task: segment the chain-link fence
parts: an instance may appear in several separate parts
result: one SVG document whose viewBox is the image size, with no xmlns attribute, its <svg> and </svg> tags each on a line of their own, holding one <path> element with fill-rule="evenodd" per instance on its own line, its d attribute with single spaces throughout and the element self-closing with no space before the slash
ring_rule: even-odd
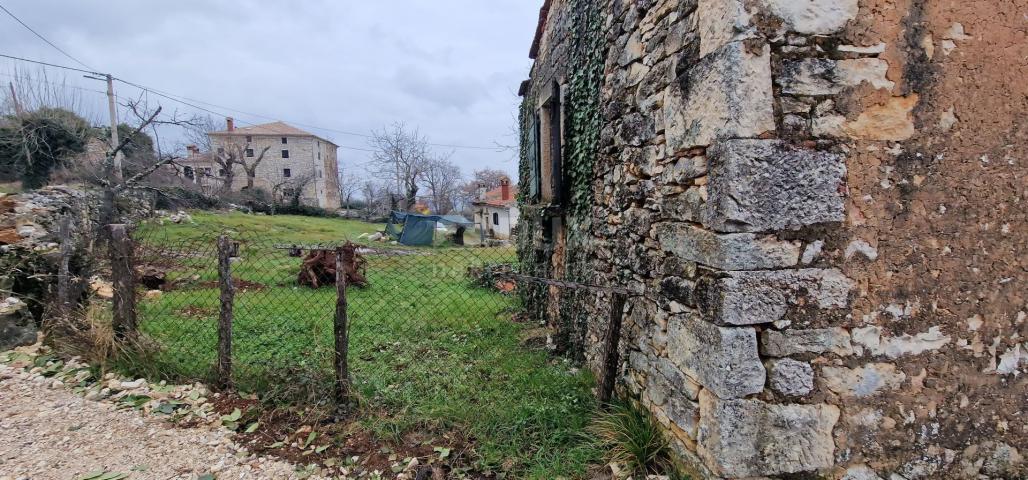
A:
<svg viewBox="0 0 1028 480">
<path fill-rule="evenodd" d="M 496 273 L 516 271 L 514 248 L 434 247 L 416 248 L 378 243 L 357 246 L 346 290 L 349 370 L 355 392 L 379 405 L 400 405 L 413 388 L 450 385 L 454 373 L 476 368 L 503 353 L 494 343 L 496 334 L 507 337 L 523 329 L 514 317 L 517 302 L 516 281 Z M 279 244 L 250 235 L 231 235 L 228 268 L 234 293 L 231 303 L 231 383 L 238 389 L 270 397 L 321 401 L 331 399 L 337 298 L 335 275 L 336 245 Z M 224 309 L 219 271 L 219 251 L 217 238 L 178 240 L 152 237 L 139 239 L 134 259 L 141 289 L 137 299 L 138 322 L 146 352 L 136 366 L 147 374 L 173 380 L 202 380 L 218 383 L 219 318 Z"/>
</svg>

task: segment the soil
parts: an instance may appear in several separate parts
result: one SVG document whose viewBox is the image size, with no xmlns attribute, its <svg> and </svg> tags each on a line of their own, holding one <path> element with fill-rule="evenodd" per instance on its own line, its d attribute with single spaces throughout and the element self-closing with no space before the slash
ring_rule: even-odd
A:
<svg viewBox="0 0 1028 480">
<path fill-rule="evenodd" d="M 455 432 L 441 434 L 413 433 L 403 436 L 400 442 L 391 442 L 378 438 L 353 418 L 333 416 L 325 412 L 287 408 L 265 408 L 256 400 L 247 399 L 231 394 L 224 394 L 213 400 L 215 411 L 227 416 L 237 409 L 242 413 L 237 441 L 259 455 L 272 456 L 300 464 L 316 464 L 328 470 L 346 465 L 351 475 L 357 476 L 378 471 L 387 477 L 406 468 L 411 478 L 449 478 L 450 472 L 459 472 L 463 478 L 482 479 L 496 478 L 494 475 L 475 471 L 471 466 L 473 460 L 471 456 L 472 442 Z M 259 422 L 255 430 L 249 433 L 244 431 L 255 422 Z M 437 447 L 446 448 L 449 452 L 444 459 Z M 407 469 L 415 458 L 417 467 Z M 313 439 L 309 441 L 312 432 L 316 432 Z"/>
</svg>

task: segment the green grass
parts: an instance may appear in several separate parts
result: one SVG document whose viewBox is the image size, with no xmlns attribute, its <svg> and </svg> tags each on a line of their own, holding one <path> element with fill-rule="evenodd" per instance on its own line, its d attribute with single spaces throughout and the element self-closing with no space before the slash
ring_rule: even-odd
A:
<svg viewBox="0 0 1028 480">
<path fill-rule="evenodd" d="M 245 214 L 240 212 L 190 212 L 195 223 L 173 224 L 167 221 L 163 226 L 155 222 L 142 226 L 137 234 L 142 238 L 156 237 L 152 241 L 170 245 L 180 242 L 201 239 L 208 239 L 227 230 L 238 232 L 250 238 L 258 238 L 291 243 L 317 243 L 340 242 L 348 239 L 356 241 L 359 235 L 365 233 L 370 234 L 384 229 L 384 224 L 374 224 L 353 220 L 283 215 L 270 216 Z"/>
<path fill-rule="evenodd" d="M 466 275 L 468 266 L 515 260 L 514 248 L 405 248 L 411 255 L 367 255 L 369 288 L 348 290 L 351 376 L 364 407 L 363 425 L 387 441 L 396 441 L 411 432 L 459 432 L 474 440 L 479 467 L 496 471 L 505 465 L 524 478 L 580 477 L 600 455 L 582 436 L 595 408 L 591 392 L 594 382 L 590 375 L 542 351 L 521 346 L 524 326 L 510 320 L 518 306 L 517 298 L 474 286 Z M 240 261 L 232 265 L 234 278 L 263 285 L 263 289 L 237 292 L 233 336 L 234 379 L 239 389 L 261 393 L 298 393 L 324 397 L 330 392 L 335 288 L 313 290 L 294 284 L 300 260 L 268 246 L 274 243 L 337 241 L 382 228 L 356 221 L 300 217 L 194 213 L 195 225 L 144 226 L 143 237 L 172 246 L 191 239 L 191 250 L 169 274 L 169 280 L 183 283 L 156 298 L 140 301 L 140 329 L 164 347 L 145 362 L 132 365 L 139 373 L 171 379 L 209 379 L 215 361 L 218 300 L 213 242 L 197 240 L 226 228 L 242 233 L 260 233 L 259 240 L 243 241 Z"/>
</svg>

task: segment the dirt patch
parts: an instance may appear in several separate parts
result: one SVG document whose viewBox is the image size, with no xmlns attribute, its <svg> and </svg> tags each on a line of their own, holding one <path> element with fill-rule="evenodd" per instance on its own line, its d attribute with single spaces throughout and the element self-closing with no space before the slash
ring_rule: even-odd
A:
<svg viewBox="0 0 1028 480">
<path fill-rule="evenodd" d="M 473 467 L 473 442 L 458 432 L 433 433 L 428 430 L 403 434 L 397 442 L 380 438 L 363 426 L 357 416 L 337 416 L 308 409 L 284 408 L 268 408 L 255 399 L 247 399 L 231 393 L 225 393 L 211 400 L 216 412 L 231 418 L 237 409 L 240 417 L 236 422 L 239 432 L 236 440 L 257 455 L 272 456 L 300 464 L 316 464 L 331 472 L 344 473 L 357 477 L 377 471 L 389 476 L 406 471 L 413 479 L 450 478 L 450 474 L 460 474 L 464 478 L 486 479 L 497 478 L 491 473 L 476 471 Z M 366 411 L 360 415 L 377 415 Z"/>
<path fill-rule="evenodd" d="M 215 308 L 209 307 L 189 306 L 179 310 L 177 313 L 181 316 L 197 319 L 212 319 L 218 317 L 218 312 Z"/>
</svg>

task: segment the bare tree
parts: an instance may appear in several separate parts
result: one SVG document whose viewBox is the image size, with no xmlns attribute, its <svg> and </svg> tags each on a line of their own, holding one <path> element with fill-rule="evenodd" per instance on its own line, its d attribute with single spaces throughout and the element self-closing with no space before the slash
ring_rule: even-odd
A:
<svg viewBox="0 0 1028 480">
<path fill-rule="evenodd" d="M 390 179 L 399 193 L 403 196 L 405 210 L 411 210 L 416 203 L 421 183 L 431 157 L 428 145 L 427 139 L 416 130 L 410 130 L 402 123 L 396 123 L 391 127 L 378 132 L 373 132 L 371 142 L 375 150 L 372 161 L 376 173 L 382 178 Z"/>
<path fill-rule="evenodd" d="M 210 115 L 203 116 L 197 116 L 192 126 L 185 131 L 185 138 L 192 144 L 197 146 L 201 152 L 213 152 L 213 146 L 209 134 L 219 130 L 218 125 Z"/>
<path fill-rule="evenodd" d="M 389 203 L 392 193 L 384 186 L 371 180 L 367 180 L 361 184 L 361 195 L 364 201 L 364 215 L 366 219 L 374 218 L 385 213 L 389 208 Z"/>
<path fill-rule="evenodd" d="M 434 158 L 429 161 L 424 174 L 424 184 L 430 192 L 433 212 L 440 214 L 448 213 L 455 208 L 456 198 L 459 193 L 463 179 L 463 175 L 459 167 L 454 164 L 447 158 Z"/>
<path fill-rule="evenodd" d="M 256 170 L 265 157 L 266 154 L 271 147 L 269 146 L 264 147 L 255 157 L 247 157 L 252 151 L 248 142 L 245 147 L 238 145 L 234 145 L 235 149 L 243 154 L 237 156 L 238 159 L 236 163 L 242 167 L 246 175 L 247 185 L 246 189 L 253 189 L 256 176 Z M 245 158 L 254 158 L 248 163 Z"/>
<path fill-rule="evenodd" d="M 504 170 L 486 168 L 485 169 L 475 170 L 472 177 L 472 182 L 477 186 L 483 187 L 487 189 L 493 189 L 499 187 L 503 179 L 509 178 L 509 176 Z"/>
<path fill-rule="evenodd" d="M 338 180 L 341 203 L 343 208 L 349 209 L 353 197 L 357 194 L 361 187 L 361 186 L 357 178 L 353 175 L 340 172 L 338 176 Z"/>
</svg>

